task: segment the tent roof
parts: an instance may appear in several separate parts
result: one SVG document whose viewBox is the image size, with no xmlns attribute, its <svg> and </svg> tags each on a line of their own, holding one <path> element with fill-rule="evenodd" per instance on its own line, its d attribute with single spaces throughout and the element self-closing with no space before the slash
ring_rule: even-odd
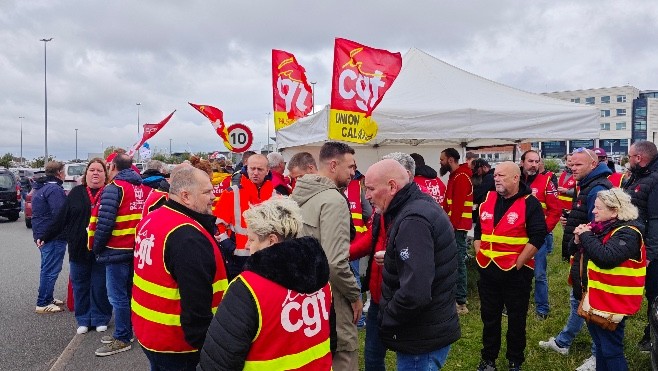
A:
<svg viewBox="0 0 658 371">
<path fill-rule="evenodd" d="M 377 137 L 367 144 L 406 143 L 413 145 L 424 144 L 480 146 L 504 144 L 518 142 L 596 138 L 599 134 L 598 110 L 593 107 L 573 103 L 519 90 L 478 76 L 448 64 L 420 50 L 413 48 L 404 56 L 402 71 L 372 115 L 379 127 Z M 327 128 L 329 109 L 325 108 L 314 115 L 299 120 L 294 124 L 277 132 L 277 143 L 280 148 L 323 142 L 327 140 Z"/>
</svg>

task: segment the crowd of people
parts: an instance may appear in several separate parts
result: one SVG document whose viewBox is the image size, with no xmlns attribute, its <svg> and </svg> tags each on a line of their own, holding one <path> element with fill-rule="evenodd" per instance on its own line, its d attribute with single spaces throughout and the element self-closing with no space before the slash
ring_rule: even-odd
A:
<svg viewBox="0 0 658 371">
<path fill-rule="evenodd" d="M 585 322 L 592 339 L 592 354 L 578 370 L 627 370 L 623 347 L 625 318 L 640 311 L 644 295 L 651 304 L 658 293 L 658 209 L 649 206 L 658 204 L 658 152 L 654 143 L 638 140 L 629 149 L 630 174 L 625 177 L 609 168 L 604 150 L 579 148 L 567 156 L 566 170 L 558 177 L 546 169 L 538 152 L 527 150 L 518 163 L 503 162 L 494 167 L 469 151 L 463 163 L 458 150 L 449 147 L 440 153 L 438 173 L 418 153 L 390 153 L 360 174 L 354 149 L 341 142 L 325 142 L 316 160 L 308 151 L 295 154 L 287 163 L 279 152 L 262 155 L 248 151 L 234 169 L 223 157 L 210 161 L 195 156 L 171 170 L 160 161 L 150 161 L 142 175 L 133 167 L 132 158 L 120 149 L 105 159 L 95 158 L 88 163 L 81 184 L 64 195 L 62 163 L 47 163 L 45 175 L 34 182 L 33 236 L 42 258 L 36 313 L 61 313 L 63 302 L 52 295 L 68 247 L 77 333 L 105 332 L 113 316 L 114 333 L 102 337 L 96 356 L 109 356 L 131 349 L 136 338 L 154 370 L 242 370 L 258 369 L 358 370 L 358 325 L 365 326 L 364 369 L 384 370 L 387 351 L 395 352 L 398 370 L 440 370 L 448 361 L 451 345 L 461 337 L 459 316 L 469 315 L 467 288 L 468 231 L 472 230 L 480 310 L 482 342 L 478 370 L 493 371 L 502 345 L 502 317 L 507 315 L 506 356 L 508 370 L 520 370 L 525 360 L 527 319 L 533 284 L 536 319 L 545 320 L 550 313 L 546 256 L 553 250 L 553 230 L 559 222 L 564 230 L 561 255 L 570 262 L 571 310 L 563 330 L 538 346 L 565 355 Z M 639 348 L 649 350 L 651 343 L 648 324 Z M 363 281 L 358 261 L 367 257 Z M 447 184 L 439 177 L 449 174 Z"/>
</svg>

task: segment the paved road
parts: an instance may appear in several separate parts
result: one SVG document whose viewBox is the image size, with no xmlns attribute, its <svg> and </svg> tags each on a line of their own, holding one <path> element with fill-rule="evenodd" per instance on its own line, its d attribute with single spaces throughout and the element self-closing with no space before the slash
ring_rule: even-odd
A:
<svg viewBox="0 0 658 371">
<path fill-rule="evenodd" d="M 94 350 L 100 346 L 100 333 L 93 332 L 83 335 L 75 335 L 76 323 L 72 312 L 52 314 L 36 314 L 34 311 L 39 278 L 40 262 L 39 252 L 32 240 L 31 230 L 26 228 L 22 216 L 17 222 L 10 222 L 0 217 L 0 370 L 51 370 L 55 364 L 57 370 L 92 370 L 96 371 L 111 370 L 149 370 L 148 362 L 137 344 L 129 351 L 108 357 L 94 357 Z M 55 289 L 55 297 L 65 300 L 68 271 L 68 256 L 65 256 L 63 269 Z M 111 323 L 107 334 L 111 334 L 113 327 Z"/>
</svg>

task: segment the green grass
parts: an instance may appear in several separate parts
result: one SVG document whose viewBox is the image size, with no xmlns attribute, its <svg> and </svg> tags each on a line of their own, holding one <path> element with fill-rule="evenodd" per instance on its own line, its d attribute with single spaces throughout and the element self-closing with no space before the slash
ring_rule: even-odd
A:
<svg viewBox="0 0 658 371">
<path fill-rule="evenodd" d="M 548 257 L 549 297 L 551 311 L 548 320 L 539 321 L 534 314 L 534 293 L 531 294 L 530 305 L 528 312 L 526 358 L 523 369 L 529 371 L 574 370 L 590 355 L 591 339 L 585 326 L 573 342 L 567 357 L 551 351 L 544 350 L 538 347 L 538 342 L 557 335 L 563 327 L 570 312 L 569 295 L 571 288 L 567 283 L 569 264 L 562 261 L 560 254 L 562 237 L 562 228 L 558 225 L 554 232 L 554 250 Z M 479 274 L 472 259 L 468 261 L 469 278 L 468 287 L 469 314 L 460 317 L 462 338 L 452 345 L 444 370 L 475 370 L 480 360 L 482 322 L 480 318 L 480 304 L 476 283 Z M 646 320 L 646 299 L 642 310 L 633 317 L 627 318 L 625 332 L 625 354 L 628 361 L 630 370 L 651 370 L 650 356 L 639 352 L 636 345 L 641 338 Z M 505 335 L 507 328 L 507 318 L 503 317 L 502 334 L 502 345 L 497 364 L 499 370 L 506 370 L 507 364 L 505 357 L 506 346 Z M 363 357 L 365 330 L 360 330 L 359 335 L 361 344 L 360 349 L 360 369 L 364 370 Z M 387 370 L 395 370 L 395 354 L 389 351 L 386 360 Z"/>
</svg>

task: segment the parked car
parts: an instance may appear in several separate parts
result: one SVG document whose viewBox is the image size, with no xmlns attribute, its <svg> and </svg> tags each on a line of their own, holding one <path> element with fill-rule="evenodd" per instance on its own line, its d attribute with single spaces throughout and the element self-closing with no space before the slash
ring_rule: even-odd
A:
<svg viewBox="0 0 658 371">
<path fill-rule="evenodd" d="M 2 169 L 4 170 L 0 170 L 0 216 L 7 218 L 11 221 L 15 221 L 18 220 L 21 209 L 21 203 L 20 184 L 17 177 L 11 171 Z"/>
<path fill-rule="evenodd" d="M 25 224 L 27 228 L 32 228 L 32 197 L 35 189 L 31 189 L 31 191 L 27 195 L 25 201 L 25 207 L 24 212 Z M 81 177 L 79 177 L 75 180 L 64 180 L 62 185 L 67 195 L 72 188 L 81 183 Z M 43 175 L 43 172 L 38 172 L 32 177 L 31 181 L 35 181 L 33 179 Z"/>
<path fill-rule="evenodd" d="M 83 176 L 86 168 L 86 163 L 70 163 L 64 165 L 65 177 L 65 181 L 74 181 Z"/>
</svg>

